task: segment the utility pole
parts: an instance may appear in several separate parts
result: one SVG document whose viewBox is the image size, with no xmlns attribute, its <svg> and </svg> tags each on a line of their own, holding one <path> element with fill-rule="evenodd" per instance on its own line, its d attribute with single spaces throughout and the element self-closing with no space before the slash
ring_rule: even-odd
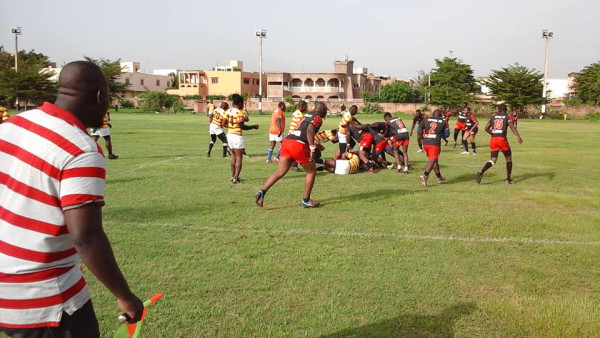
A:
<svg viewBox="0 0 600 338">
<path fill-rule="evenodd" d="M 15 36 L 15 52 L 14 56 L 15 66 L 15 72 L 18 72 L 18 36 L 22 34 L 22 30 L 21 27 L 12 27 L 12 32 Z M 17 96 L 15 104 L 17 111 L 19 110 L 19 100 Z"/>
<path fill-rule="evenodd" d="M 542 38 L 546 40 L 545 43 L 544 71 L 543 78 L 543 84 L 542 101 L 541 114 L 539 118 L 542 119 L 545 117 L 546 112 L 547 90 L 547 81 L 548 63 L 549 45 L 550 39 L 553 39 L 554 32 L 544 29 L 542 33 Z"/>
<path fill-rule="evenodd" d="M 263 71 L 262 68 L 263 59 L 262 52 L 263 39 L 266 38 L 266 32 L 268 32 L 264 29 L 258 29 L 255 31 L 255 35 L 259 38 L 259 104 L 258 106 L 260 114 L 262 114 L 262 97 L 263 93 L 262 84 L 263 83 L 262 78 Z"/>
</svg>

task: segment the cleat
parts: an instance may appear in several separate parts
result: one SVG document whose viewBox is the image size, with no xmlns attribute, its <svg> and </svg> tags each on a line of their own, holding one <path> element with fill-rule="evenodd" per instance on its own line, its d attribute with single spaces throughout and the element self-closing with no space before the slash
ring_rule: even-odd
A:
<svg viewBox="0 0 600 338">
<path fill-rule="evenodd" d="M 266 160 L 265 163 L 265 164 L 269 164 L 272 162 L 270 160 Z"/>
<path fill-rule="evenodd" d="M 407 167 L 405 167 L 403 171 L 405 174 L 409 174 L 409 168 Z"/>
<path fill-rule="evenodd" d="M 476 178 L 476 182 L 479 184 L 480 184 L 482 179 L 483 174 L 480 170 L 477 174 Z"/>
<path fill-rule="evenodd" d="M 507 179 L 506 182 L 507 185 L 512 184 L 516 184 L 514 183 L 516 182 L 511 179 Z"/>
<path fill-rule="evenodd" d="M 454 142 L 453 148 L 456 148 L 457 144 L 458 143 Z"/>
<path fill-rule="evenodd" d="M 264 200 L 264 196 L 265 194 L 263 190 L 258 190 L 260 191 L 257 191 L 254 197 L 255 197 L 255 202 L 259 207 L 263 207 Z"/>
<path fill-rule="evenodd" d="M 211 157 L 211 153 L 209 152 L 207 152 L 206 155 L 207 157 Z"/>
<path fill-rule="evenodd" d="M 423 149 L 420 149 L 415 152 L 419 153 L 423 152 Z"/>
<path fill-rule="evenodd" d="M 237 178 L 239 179 L 234 179 L 232 180 L 232 184 L 241 184 L 243 183 L 241 179 Z"/>
<path fill-rule="evenodd" d="M 468 151 L 465 151 L 461 152 L 461 155 L 469 155 L 469 152 Z"/>
<path fill-rule="evenodd" d="M 304 200 L 301 200 L 301 206 L 305 208 L 315 208 L 319 206 L 320 204 L 318 201 L 311 199 L 310 198 L 308 202 L 304 202 Z"/>
<path fill-rule="evenodd" d="M 429 186 L 427 184 L 428 176 L 421 175 L 419 178 L 420 178 L 422 186 L 425 187 Z"/>
<path fill-rule="evenodd" d="M 279 163 L 279 158 L 276 157 L 272 160 L 277 163 L 278 161 Z"/>
<path fill-rule="evenodd" d="M 388 165 L 387 168 L 388 170 L 392 170 L 394 167 L 394 165 L 392 164 Z"/>
<path fill-rule="evenodd" d="M 108 158 L 111 159 L 117 159 L 120 157 L 117 155 L 113 154 L 109 154 Z"/>
<path fill-rule="evenodd" d="M 446 183 L 446 178 L 442 177 L 438 177 L 440 178 L 437 178 L 438 184 L 441 184 Z"/>
<path fill-rule="evenodd" d="M 477 155 L 477 152 L 475 151 L 473 151 L 472 155 Z"/>
</svg>

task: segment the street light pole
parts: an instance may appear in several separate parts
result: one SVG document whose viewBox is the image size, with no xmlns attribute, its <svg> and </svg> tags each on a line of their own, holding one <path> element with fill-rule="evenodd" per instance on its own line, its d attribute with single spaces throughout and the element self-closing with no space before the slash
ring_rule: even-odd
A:
<svg viewBox="0 0 600 338">
<path fill-rule="evenodd" d="M 548 64 L 549 42 L 553 37 L 554 33 L 546 29 L 544 29 L 542 33 L 542 38 L 546 40 L 545 43 L 545 50 L 544 67 L 543 82 L 542 103 L 540 119 L 544 119 L 546 112 L 547 90 L 547 80 Z"/>
<path fill-rule="evenodd" d="M 14 57 L 15 65 L 15 72 L 18 72 L 18 35 L 22 35 L 22 31 L 21 27 L 12 27 L 12 32 L 15 36 L 15 53 Z M 18 112 L 19 109 L 19 101 L 17 96 L 15 104 Z"/>
<path fill-rule="evenodd" d="M 266 30 L 264 29 L 258 29 L 255 31 L 255 35 L 259 38 L 259 106 L 258 104 L 259 111 L 262 115 L 262 97 L 263 93 L 262 84 L 262 76 L 263 72 L 262 67 L 263 60 L 262 51 L 263 39 L 266 38 Z"/>
</svg>

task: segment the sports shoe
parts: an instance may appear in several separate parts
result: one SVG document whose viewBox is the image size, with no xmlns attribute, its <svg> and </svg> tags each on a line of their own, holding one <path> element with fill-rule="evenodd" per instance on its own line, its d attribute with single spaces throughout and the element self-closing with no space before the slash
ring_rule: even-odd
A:
<svg viewBox="0 0 600 338">
<path fill-rule="evenodd" d="M 483 174 L 482 171 L 479 171 L 477 174 L 476 179 L 476 181 L 479 185 L 481 182 Z"/>
<path fill-rule="evenodd" d="M 429 186 L 427 184 L 428 176 L 421 175 L 419 178 L 420 178 L 422 186 L 425 187 Z"/>
<path fill-rule="evenodd" d="M 419 149 L 415 152 L 419 153 L 423 152 L 423 149 Z"/>
<path fill-rule="evenodd" d="M 211 152 L 207 152 L 206 155 L 208 157 L 212 156 L 211 155 Z"/>
<path fill-rule="evenodd" d="M 273 159 L 274 162 L 279 162 L 279 158 L 276 157 L 274 158 Z"/>
<path fill-rule="evenodd" d="M 409 168 L 407 167 L 405 167 L 403 171 L 405 174 L 409 174 Z"/>
<path fill-rule="evenodd" d="M 241 179 L 237 178 L 239 179 L 234 179 L 232 180 L 232 184 L 241 184 L 243 183 Z"/>
<path fill-rule="evenodd" d="M 388 171 L 389 170 L 392 170 L 394 168 L 394 164 L 391 164 L 387 166 Z"/>
<path fill-rule="evenodd" d="M 120 157 L 117 155 L 113 154 L 109 154 L 108 158 L 111 159 L 117 159 Z"/>
<path fill-rule="evenodd" d="M 264 197 L 265 194 L 263 190 L 258 190 L 254 196 L 255 198 L 255 202 L 259 207 L 263 207 Z"/>
<path fill-rule="evenodd" d="M 511 179 L 507 179 L 506 182 L 507 186 L 509 184 L 516 184 L 514 183 L 516 182 Z"/>
<path fill-rule="evenodd" d="M 302 198 L 301 202 L 301 206 L 305 208 L 315 208 L 319 206 L 320 204 L 318 201 L 311 199 L 310 198 L 308 202 L 305 202 Z"/>
<path fill-rule="evenodd" d="M 442 177 L 438 177 L 437 180 L 438 184 L 441 184 L 446 183 L 446 178 Z"/>
<path fill-rule="evenodd" d="M 457 144 L 458 143 L 454 142 L 453 148 L 456 148 Z"/>
<path fill-rule="evenodd" d="M 469 152 L 467 151 L 463 151 L 462 150 L 461 155 L 469 155 Z"/>
<path fill-rule="evenodd" d="M 478 152 L 474 151 L 473 150 L 472 155 L 477 155 L 477 153 Z"/>
<path fill-rule="evenodd" d="M 266 159 L 265 164 L 269 164 L 273 161 L 268 160 L 267 161 Z"/>
</svg>

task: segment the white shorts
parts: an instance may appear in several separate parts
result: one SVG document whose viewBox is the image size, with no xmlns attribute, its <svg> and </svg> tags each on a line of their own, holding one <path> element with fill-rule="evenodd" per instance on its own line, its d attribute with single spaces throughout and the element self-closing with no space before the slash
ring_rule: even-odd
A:
<svg viewBox="0 0 600 338">
<path fill-rule="evenodd" d="M 91 131 L 91 136 L 98 136 L 103 137 L 110 136 L 110 128 L 92 128 Z"/>
<path fill-rule="evenodd" d="M 219 135 L 223 133 L 224 132 L 222 127 L 220 127 L 212 123 L 211 123 L 209 127 L 209 131 L 211 135 Z"/>
<path fill-rule="evenodd" d="M 347 138 L 345 133 L 340 133 L 339 130 L 337 134 L 338 138 L 338 142 L 341 143 L 347 143 Z"/>
<path fill-rule="evenodd" d="M 275 134 L 269 134 L 269 141 L 280 142 L 285 138 L 285 134 L 283 133 L 279 136 Z"/>
<path fill-rule="evenodd" d="M 350 165 L 349 160 L 336 160 L 336 165 L 334 174 L 344 175 L 348 175 L 350 171 Z"/>
<path fill-rule="evenodd" d="M 245 147 L 245 142 L 244 137 L 236 134 L 232 134 L 230 133 L 228 134 L 227 135 L 227 140 L 228 144 L 231 149 L 244 149 Z"/>
</svg>

